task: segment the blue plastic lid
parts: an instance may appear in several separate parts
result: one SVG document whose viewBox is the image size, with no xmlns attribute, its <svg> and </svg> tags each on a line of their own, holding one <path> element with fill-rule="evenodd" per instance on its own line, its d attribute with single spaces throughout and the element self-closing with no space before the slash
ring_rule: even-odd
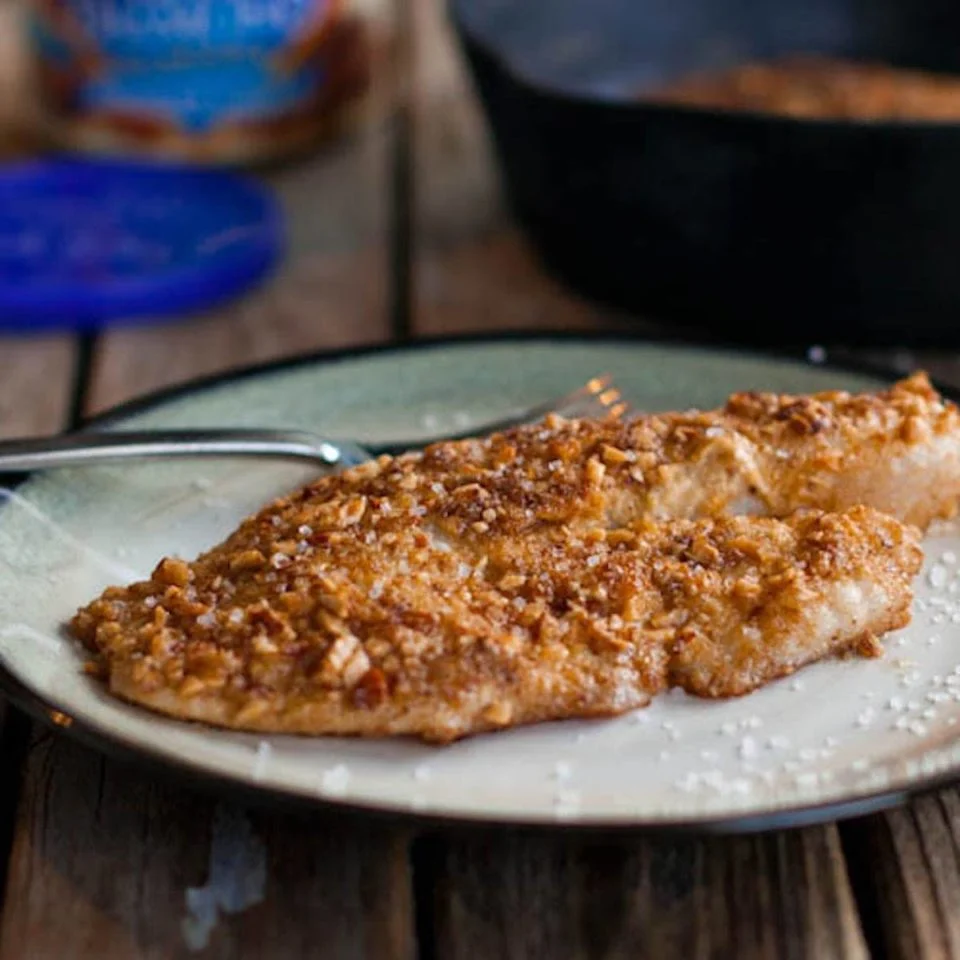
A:
<svg viewBox="0 0 960 960">
<path fill-rule="evenodd" d="M 282 249 L 282 219 L 278 206 L 264 189 L 245 179 L 224 173 L 171 166 L 71 160 L 47 160 L 0 167 L 0 330 L 96 329 L 112 323 L 172 318 L 235 296 L 261 279 L 276 264 Z"/>
</svg>

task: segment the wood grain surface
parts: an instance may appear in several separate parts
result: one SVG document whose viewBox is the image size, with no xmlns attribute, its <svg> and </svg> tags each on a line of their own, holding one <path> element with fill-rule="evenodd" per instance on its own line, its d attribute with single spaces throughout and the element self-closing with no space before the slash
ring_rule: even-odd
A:
<svg viewBox="0 0 960 960">
<path fill-rule="evenodd" d="M 533 958 L 721 958 L 794 958 L 806 960 L 866 957 L 866 950 L 836 831 L 832 827 L 740 838 L 686 839 L 585 839 L 517 834 L 436 841 L 429 857 L 434 939 L 431 956 L 453 960 L 487 957 L 522 960 Z"/>
<path fill-rule="evenodd" d="M 471 832 L 413 834 L 398 826 L 330 814 L 305 817 L 236 805 L 97 754 L 57 734 L 15 722 L 0 737 L 0 853 L 10 845 L 0 929 L 0 960 L 158 960 L 169 957 L 299 957 L 448 960 L 602 958 L 903 958 L 907 960 L 960 956 L 960 793 L 947 790 L 899 810 L 846 824 L 739 838 L 584 837 L 565 833 Z M 534 327 L 592 329 L 621 325 L 624 320 L 574 298 L 544 274 L 504 207 L 486 128 L 438 0 L 372 2 L 382 40 L 375 90 L 364 119 L 349 136 L 302 164 L 267 175 L 289 212 L 290 256 L 278 277 L 237 304 L 180 323 L 114 332 L 79 347 L 68 338 L 0 340 L 0 435 L 42 432 L 65 426 L 76 396 L 88 414 L 151 389 L 236 366 L 310 350 L 382 341 L 400 328 L 415 335 Z M 960 363 L 954 355 L 896 353 L 870 356 L 905 370 L 921 364 L 960 385 Z M 3 85 L 2 64 L 17 59 L 0 51 L 0 150 L 19 141 L 3 137 L 4 104 L 16 100 Z M 78 355 L 84 380 L 72 382 Z"/>
</svg>

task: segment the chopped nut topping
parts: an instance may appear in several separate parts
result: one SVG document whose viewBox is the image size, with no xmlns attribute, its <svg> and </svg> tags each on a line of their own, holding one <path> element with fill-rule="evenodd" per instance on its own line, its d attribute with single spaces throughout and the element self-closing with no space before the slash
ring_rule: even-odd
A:
<svg viewBox="0 0 960 960">
<path fill-rule="evenodd" d="M 930 439 L 960 435 L 960 415 L 917 377 L 874 397 L 832 393 L 804 398 L 755 393 L 735 395 L 722 410 L 643 417 L 629 422 L 548 420 L 482 440 L 435 444 L 425 451 L 321 477 L 293 496 L 274 502 L 194 563 L 164 559 L 148 581 L 109 590 L 77 614 L 72 629 L 99 657 L 115 694 L 175 715 L 241 729 L 350 734 L 413 734 L 442 741 L 492 728 L 561 717 L 609 715 L 634 708 L 671 684 L 708 696 L 739 694 L 840 648 L 875 649 L 865 637 L 904 622 L 918 557 L 915 531 L 858 504 L 868 490 L 876 507 L 919 526 L 953 510 L 960 495 L 960 479 L 939 468 Z M 856 635 L 819 636 L 815 616 L 833 584 L 881 583 L 886 601 L 861 613 Z M 896 460 L 903 483 L 884 484 L 883 471 Z M 902 502 L 889 500 L 893 487 L 906 491 Z"/>
</svg>

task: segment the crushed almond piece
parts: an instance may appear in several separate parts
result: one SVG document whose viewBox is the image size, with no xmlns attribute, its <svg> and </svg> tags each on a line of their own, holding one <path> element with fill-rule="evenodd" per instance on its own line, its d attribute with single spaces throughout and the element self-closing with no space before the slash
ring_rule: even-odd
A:
<svg viewBox="0 0 960 960">
<path fill-rule="evenodd" d="M 435 444 L 426 451 L 323 477 L 245 522 L 225 542 L 191 562 L 163 560 L 149 580 L 108 591 L 77 614 L 71 627 L 98 659 L 115 695 L 172 715 L 238 729 L 321 734 L 411 734 L 439 742 L 500 727 L 567 717 L 611 715 L 640 706 L 669 685 L 709 697 L 744 693 L 807 662 L 847 648 L 875 649 L 866 638 L 904 623 L 919 555 L 915 526 L 952 512 L 959 497 L 960 414 L 917 376 L 875 396 L 831 392 L 808 398 L 741 393 L 719 411 L 656 415 L 625 422 L 552 419 L 482 440 Z"/>
</svg>

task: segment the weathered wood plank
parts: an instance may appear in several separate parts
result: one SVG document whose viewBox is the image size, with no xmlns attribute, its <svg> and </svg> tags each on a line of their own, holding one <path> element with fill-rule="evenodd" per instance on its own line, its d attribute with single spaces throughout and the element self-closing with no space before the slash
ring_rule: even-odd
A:
<svg viewBox="0 0 960 960">
<path fill-rule="evenodd" d="M 41 734 L 31 747 L 0 939 L 0 957 L 63 960 L 163 960 L 203 950 L 203 957 L 234 958 L 257 956 L 347 958 L 373 957 L 402 960 L 413 955 L 405 835 L 397 830 L 330 817 L 305 819 L 267 812 L 255 812 L 187 792 L 141 772 L 106 760 L 66 739 Z"/>
<path fill-rule="evenodd" d="M 203 948 L 204 957 L 276 956 L 405 960 L 414 952 L 406 835 L 401 830 L 331 817 L 306 821 L 268 812 L 254 813 L 189 792 L 148 773 L 130 769 L 60 737 L 43 733 L 31 743 L 16 820 L 5 907 L 0 923 L 0 959 L 8 960 L 148 960 L 189 955 L 191 948 Z M 98 344 L 88 396 L 90 413 L 147 390 L 209 372 L 311 349 L 378 341 L 390 330 L 389 222 L 393 86 L 387 52 L 367 121 L 312 161 L 271 177 L 290 214 L 290 255 L 284 271 L 268 288 L 212 315 L 164 327 L 110 332 Z M 385 9 L 378 18 L 382 32 L 392 30 L 392 15 Z"/>
<path fill-rule="evenodd" d="M 875 934 L 878 953 L 893 960 L 938 960 L 960 956 L 960 794 L 954 789 L 920 799 L 903 808 L 843 826 L 844 841 L 859 894 L 865 906 L 865 913 L 878 925 Z"/>
<path fill-rule="evenodd" d="M 50 336 L 39 338 L 0 337 L 0 436 L 9 437 L 56 431 L 63 428 L 69 410 L 72 373 L 75 353 L 72 339 L 67 336 Z"/>
<path fill-rule="evenodd" d="M 835 828 L 826 828 L 740 838 L 591 840 L 517 834 L 433 843 L 426 859 L 434 917 L 435 941 L 429 954 L 449 960 L 482 957 L 522 960 L 529 958 L 701 958 L 721 957 L 824 960 L 867 956 Z"/>
<path fill-rule="evenodd" d="M 602 311 L 577 299 L 546 275 L 505 210 L 491 144 L 482 115 L 441 3 L 436 0 L 408 0 L 414 53 L 411 123 L 413 206 L 410 223 L 413 329 L 419 335 L 505 330 L 521 328 L 589 329 L 612 321 Z"/>
</svg>

